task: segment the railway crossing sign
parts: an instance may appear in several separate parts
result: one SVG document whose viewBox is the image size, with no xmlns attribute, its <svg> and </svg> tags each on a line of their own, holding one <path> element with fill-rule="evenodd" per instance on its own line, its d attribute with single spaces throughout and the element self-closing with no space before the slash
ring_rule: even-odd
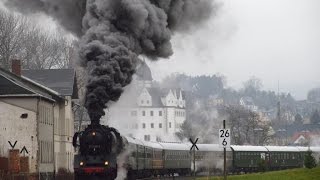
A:
<svg viewBox="0 0 320 180">
<path fill-rule="evenodd" d="M 230 148 L 230 129 L 219 129 L 219 146 L 222 147 L 226 148 L 226 147 Z"/>
<path fill-rule="evenodd" d="M 192 143 L 192 147 L 190 148 L 190 152 L 191 151 L 196 148 L 198 151 L 199 149 L 196 144 L 199 138 L 198 138 L 193 142 L 191 138 L 188 140 Z"/>
<path fill-rule="evenodd" d="M 196 144 L 199 139 L 198 137 L 194 142 L 190 137 L 189 140 L 192 144 L 191 148 L 190 149 L 190 154 L 193 150 L 193 175 L 195 180 L 195 172 L 196 174 L 195 169 L 195 151 L 198 150 L 199 150 L 199 149 Z"/>
</svg>

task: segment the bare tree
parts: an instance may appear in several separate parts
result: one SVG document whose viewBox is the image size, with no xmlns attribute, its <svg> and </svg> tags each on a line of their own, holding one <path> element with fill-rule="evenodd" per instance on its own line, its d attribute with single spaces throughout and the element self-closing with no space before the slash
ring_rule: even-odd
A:
<svg viewBox="0 0 320 180">
<path fill-rule="evenodd" d="M 27 28 L 28 20 L 18 15 L 13 14 L 3 10 L 0 10 L 0 66 L 6 69 L 10 69 L 11 59 L 14 58 L 21 50 L 24 42 L 25 34 L 27 30 Z"/>
<path fill-rule="evenodd" d="M 58 31 L 54 33 L 51 33 L 43 30 L 23 16 L 17 15 L 7 11 L 0 10 L 0 66 L 6 69 L 10 69 L 11 59 L 17 58 L 22 60 L 24 69 L 47 69 L 70 68 L 74 67 L 75 57 L 75 43 L 65 37 L 63 32 Z"/>
<path fill-rule="evenodd" d="M 27 32 L 26 39 L 24 49 L 20 55 L 24 62 L 24 68 L 29 69 L 50 69 L 54 68 L 56 69 L 69 68 L 73 67 L 74 63 L 74 58 L 75 46 L 60 34 L 49 34 L 45 32 L 38 28 L 34 28 Z"/>
<path fill-rule="evenodd" d="M 225 107 L 224 114 L 229 118 L 227 118 L 230 128 L 232 132 L 231 134 L 232 138 L 232 144 L 241 145 L 245 144 L 258 145 L 266 144 L 270 140 L 269 129 L 270 125 L 267 123 L 262 121 L 259 115 L 256 113 L 246 109 L 240 106 L 227 106 L 229 107 Z"/>
</svg>

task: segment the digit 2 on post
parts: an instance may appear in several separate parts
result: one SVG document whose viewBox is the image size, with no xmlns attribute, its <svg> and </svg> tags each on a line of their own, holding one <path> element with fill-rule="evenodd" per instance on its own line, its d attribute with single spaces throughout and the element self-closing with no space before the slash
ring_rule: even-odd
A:
<svg viewBox="0 0 320 180">
<path fill-rule="evenodd" d="M 230 147 L 230 129 L 219 129 L 219 146 L 222 147 Z"/>
</svg>

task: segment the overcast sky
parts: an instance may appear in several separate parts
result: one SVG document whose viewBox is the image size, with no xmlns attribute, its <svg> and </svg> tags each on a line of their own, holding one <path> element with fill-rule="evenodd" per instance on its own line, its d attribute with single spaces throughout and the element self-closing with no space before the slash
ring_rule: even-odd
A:
<svg viewBox="0 0 320 180">
<path fill-rule="evenodd" d="M 212 18 L 195 32 L 187 34 L 175 34 L 173 39 L 174 55 L 169 59 L 161 60 L 155 63 L 149 62 L 155 79 L 160 80 L 173 72 L 177 72 L 195 75 L 219 73 L 227 77 L 227 85 L 237 89 L 242 87 L 243 82 L 254 76 L 262 80 L 264 89 L 277 91 L 278 81 L 280 82 L 280 91 L 285 92 L 289 92 L 298 99 L 305 99 L 308 91 L 313 88 L 320 86 L 320 0 L 217 0 L 221 5 L 216 16 Z M 35 19 L 44 24 L 51 24 L 50 28 L 54 27 L 52 20 L 42 15 L 37 14 Z"/>
<path fill-rule="evenodd" d="M 253 76 L 260 78 L 263 82 L 264 89 L 277 91 L 278 79 L 280 83 L 280 91 L 289 92 L 298 99 L 305 99 L 309 89 L 320 86 L 320 0 L 224 0 L 222 5 L 217 15 L 197 31 L 186 35 L 176 34 L 173 41 L 175 53 L 169 60 L 162 60 L 155 63 L 150 63 L 153 73 L 154 79 L 160 79 L 173 72 L 177 72 L 195 75 L 220 73 L 227 77 L 228 86 L 236 88 L 240 88 L 243 82 Z"/>
</svg>

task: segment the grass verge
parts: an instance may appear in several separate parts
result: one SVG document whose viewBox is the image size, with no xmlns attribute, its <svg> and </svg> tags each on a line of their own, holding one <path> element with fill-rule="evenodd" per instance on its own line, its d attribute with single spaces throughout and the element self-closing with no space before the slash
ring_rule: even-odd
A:
<svg viewBox="0 0 320 180">
<path fill-rule="evenodd" d="M 261 173 L 248 174 L 242 175 L 238 175 L 228 176 L 227 180 L 320 180 L 320 169 L 319 167 L 311 169 L 303 168 L 287 170 L 280 171 L 276 171 Z M 203 178 L 199 178 L 196 180 L 223 180 L 223 177 L 204 177 Z"/>
</svg>

